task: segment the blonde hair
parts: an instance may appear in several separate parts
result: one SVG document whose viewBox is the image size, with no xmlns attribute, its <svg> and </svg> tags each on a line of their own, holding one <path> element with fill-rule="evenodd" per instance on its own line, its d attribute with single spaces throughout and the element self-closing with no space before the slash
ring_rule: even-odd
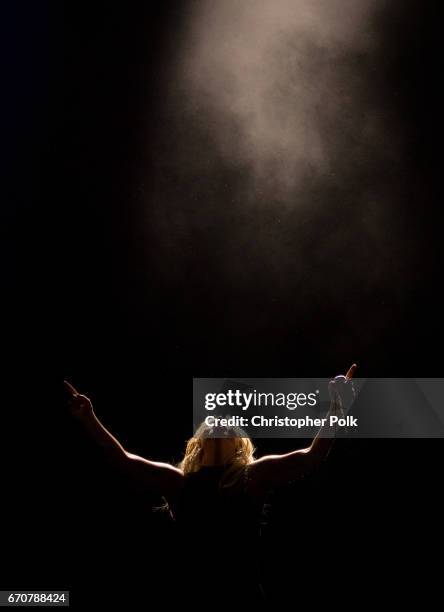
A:
<svg viewBox="0 0 444 612">
<path fill-rule="evenodd" d="M 248 436 L 242 429 L 233 427 L 224 429 L 225 435 L 234 439 L 235 443 L 234 455 L 221 478 L 220 485 L 221 488 L 226 488 L 236 483 L 246 467 L 253 462 L 255 449 L 251 440 Z M 201 469 L 205 440 L 214 437 L 214 430 L 204 423 L 202 423 L 195 432 L 194 436 L 187 441 L 184 457 L 179 465 L 184 475 L 186 475 L 197 472 Z"/>
</svg>

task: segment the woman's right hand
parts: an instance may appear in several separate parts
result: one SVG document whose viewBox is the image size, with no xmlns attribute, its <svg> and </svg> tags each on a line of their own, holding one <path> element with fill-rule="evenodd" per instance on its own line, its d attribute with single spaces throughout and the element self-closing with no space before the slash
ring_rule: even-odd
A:
<svg viewBox="0 0 444 612">
<path fill-rule="evenodd" d="M 337 376 L 330 381 L 328 386 L 330 398 L 332 401 L 337 402 L 342 410 L 349 409 L 355 398 L 355 392 L 352 380 L 357 368 L 357 364 L 353 364 L 349 369 L 346 374 Z"/>
<path fill-rule="evenodd" d="M 70 396 L 69 406 L 72 414 L 76 419 L 82 420 L 92 415 L 93 413 L 93 408 L 91 400 L 86 396 L 79 393 L 70 383 L 65 380 L 64 383 L 65 388 Z"/>
</svg>

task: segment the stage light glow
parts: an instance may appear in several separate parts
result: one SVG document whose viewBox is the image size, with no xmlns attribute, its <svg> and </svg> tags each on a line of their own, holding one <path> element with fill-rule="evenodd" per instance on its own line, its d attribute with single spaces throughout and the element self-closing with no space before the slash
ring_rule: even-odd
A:
<svg viewBox="0 0 444 612">
<path fill-rule="evenodd" d="M 365 79 L 366 62 L 370 61 L 379 41 L 372 28 L 374 18 L 383 4 L 382 0 L 227 0 L 221 2 L 209 2 L 204 0 L 195 4 L 182 51 L 181 69 L 190 107 L 208 122 L 209 130 L 221 154 L 232 163 L 241 165 L 250 176 L 249 187 L 254 187 L 254 196 L 271 194 L 284 200 L 294 195 L 293 190 L 305 180 L 320 177 L 340 178 L 337 155 L 352 164 L 359 163 L 385 131 L 384 116 Z"/>
</svg>

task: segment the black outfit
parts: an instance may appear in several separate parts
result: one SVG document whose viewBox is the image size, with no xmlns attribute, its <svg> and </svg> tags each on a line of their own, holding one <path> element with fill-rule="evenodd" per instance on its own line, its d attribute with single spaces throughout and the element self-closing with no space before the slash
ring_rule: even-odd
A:
<svg viewBox="0 0 444 612">
<path fill-rule="evenodd" d="M 220 487 L 220 480 L 228 466 L 203 467 L 197 472 L 187 475 L 183 489 L 172 509 L 186 551 L 184 555 L 186 576 L 185 582 L 192 590 L 191 596 L 197 597 L 206 596 L 215 603 L 232 602 L 242 600 L 250 603 L 262 600 L 263 595 L 259 580 L 258 545 L 263 505 L 263 500 L 249 492 L 248 481 L 248 470 L 244 470 L 234 484 L 227 487 Z"/>
</svg>

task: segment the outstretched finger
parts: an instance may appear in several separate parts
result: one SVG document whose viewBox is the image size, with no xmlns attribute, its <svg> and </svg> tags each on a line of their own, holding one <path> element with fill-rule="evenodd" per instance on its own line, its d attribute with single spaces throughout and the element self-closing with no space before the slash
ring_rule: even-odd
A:
<svg viewBox="0 0 444 612">
<path fill-rule="evenodd" d="M 356 370 L 357 366 L 357 364 L 353 364 L 349 369 L 347 372 L 346 377 L 346 379 L 352 379 Z"/>
<path fill-rule="evenodd" d="M 75 397 L 79 395 L 79 393 L 75 388 L 75 387 L 65 380 L 64 383 L 65 387 L 72 397 Z"/>
</svg>

